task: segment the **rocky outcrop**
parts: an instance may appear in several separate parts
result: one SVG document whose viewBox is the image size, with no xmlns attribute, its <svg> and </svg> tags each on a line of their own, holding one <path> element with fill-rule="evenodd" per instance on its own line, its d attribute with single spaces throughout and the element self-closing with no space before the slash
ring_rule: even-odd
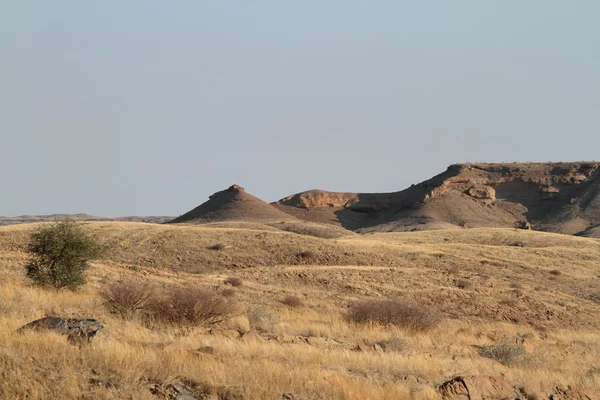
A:
<svg viewBox="0 0 600 400">
<path fill-rule="evenodd" d="M 46 317 L 31 322 L 18 329 L 19 332 L 23 332 L 29 330 L 42 330 L 54 332 L 62 335 L 66 335 L 71 342 L 89 342 L 104 326 L 98 321 L 94 319 L 80 318 L 71 318 L 65 319 L 57 317 Z"/>
<path fill-rule="evenodd" d="M 496 200 L 496 193 L 494 188 L 490 186 L 479 184 L 475 184 L 465 191 L 470 196 L 476 199 L 494 201 Z"/>
<path fill-rule="evenodd" d="M 446 171 L 430 179 L 398 192 L 388 193 L 342 193 L 313 190 L 296 194 L 282 199 L 273 204 L 279 209 L 304 220 L 337 224 L 359 232 L 382 231 L 407 231 L 446 228 L 453 225 L 457 227 L 521 227 L 570 234 L 577 234 L 600 224 L 600 162 L 576 162 L 572 163 L 479 163 L 451 165 Z"/>
<path fill-rule="evenodd" d="M 520 394 L 507 382 L 503 378 L 488 376 L 479 376 L 461 377 L 459 376 L 440 385 L 439 390 L 444 400 L 510 400 L 521 399 Z"/>
</svg>

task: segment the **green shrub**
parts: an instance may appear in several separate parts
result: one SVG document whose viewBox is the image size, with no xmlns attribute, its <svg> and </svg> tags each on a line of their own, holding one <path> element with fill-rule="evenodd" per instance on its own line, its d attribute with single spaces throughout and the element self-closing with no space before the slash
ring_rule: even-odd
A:
<svg viewBox="0 0 600 400">
<path fill-rule="evenodd" d="M 50 286 L 58 289 L 63 288 L 75 289 L 85 283 L 85 272 L 89 268 L 88 261 L 100 257 L 103 251 L 102 245 L 95 239 L 87 234 L 80 223 L 68 219 L 57 221 L 48 225 L 43 225 L 31 233 L 28 247 L 29 259 L 26 269 L 26 275 L 35 283 L 42 286 Z"/>
</svg>

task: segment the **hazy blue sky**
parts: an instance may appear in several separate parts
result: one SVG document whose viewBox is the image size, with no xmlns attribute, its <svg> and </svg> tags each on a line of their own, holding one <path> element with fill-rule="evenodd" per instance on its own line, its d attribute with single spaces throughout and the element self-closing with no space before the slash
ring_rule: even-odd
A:
<svg viewBox="0 0 600 400">
<path fill-rule="evenodd" d="M 428 178 L 455 162 L 581 160 L 600 159 L 600 1 L 283 1 L 16 1 L 0 0 L 0 216 L 33 213 L 84 212 L 100 215 L 178 215 L 205 201 L 207 196 L 236 182 L 268 202 L 312 187 L 338 191 L 396 191 Z"/>
</svg>

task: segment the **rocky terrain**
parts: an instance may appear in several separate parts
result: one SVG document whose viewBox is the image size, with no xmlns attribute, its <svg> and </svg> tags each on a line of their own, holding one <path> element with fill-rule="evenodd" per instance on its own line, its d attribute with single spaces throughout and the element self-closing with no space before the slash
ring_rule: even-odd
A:
<svg viewBox="0 0 600 400">
<path fill-rule="evenodd" d="M 516 227 L 561 233 L 594 236 L 598 234 L 596 227 L 600 225 L 600 162 L 576 162 L 572 163 L 480 163 L 452 165 L 444 172 L 430 179 L 399 192 L 387 193 L 336 193 L 319 190 L 313 190 L 286 197 L 274 203 L 275 207 L 300 219 L 311 221 L 336 224 L 359 232 L 382 231 L 408 231 L 478 227 Z"/>
<path fill-rule="evenodd" d="M 243 221 L 200 224 L 157 224 L 122 222 L 85 222 L 85 230 L 107 246 L 106 257 L 91 264 L 87 286 L 75 292 L 34 287 L 24 276 L 29 234 L 37 225 L 0 226 L 0 399 L 146 399 L 150 400 L 357 399 L 457 400 L 470 399 L 597 399 L 600 382 L 600 287 L 599 282 L 600 242 L 596 239 L 517 229 L 482 228 L 409 232 L 355 234 L 326 238 L 286 231 L 260 223 Z M 106 290 L 123 282 L 145 289 L 144 295 L 203 289 L 235 306 L 236 311 L 229 319 L 215 323 L 157 324 L 142 312 L 126 318 L 107 306 Z M 408 321 L 425 321 L 427 326 L 380 323 L 348 319 L 353 305 L 397 301 L 411 305 Z M 133 292 L 123 291 L 125 302 Z"/>
</svg>

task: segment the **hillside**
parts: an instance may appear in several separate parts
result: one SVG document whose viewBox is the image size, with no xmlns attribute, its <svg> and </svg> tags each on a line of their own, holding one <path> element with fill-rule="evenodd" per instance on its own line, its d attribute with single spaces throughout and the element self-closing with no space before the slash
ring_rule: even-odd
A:
<svg viewBox="0 0 600 400">
<path fill-rule="evenodd" d="M 203 223 L 227 221 L 242 221 L 267 222 L 293 220 L 296 219 L 289 215 L 278 210 L 271 205 L 245 191 L 245 189 L 238 185 L 232 185 L 228 189 L 217 192 L 210 196 L 208 200 L 192 210 L 168 222 L 171 223 Z"/>
<path fill-rule="evenodd" d="M 599 386 L 600 329 L 600 241 L 593 239 L 523 230 L 487 228 L 401 233 L 376 233 L 326 239 L 241 224 L 235 226 L 87 222 L 84 229 L 108 245 L 108 255 L 91 266 L 88 286 L 78 292 L 44 290 L 30 285 L 23 275 L 28 234 L 36 225 L 0 226 L 0 392 L 8 399 L 88 398 L 99 399 L 130 398 L 155 400 L 176 398 L 177 390 L 189 390 L 195 399 L 441 399 L 436 387 L 456 375 L 485 375 L 501 377 L 531 398 L 546 399 L 559 388 L 569 387 L 589 393 Z M 237 303 L 242 314 L 218 325 L 187 327 L 146 325 L 143 319 L 124 320 L 106 310 L 100 293 L 115 282 L 125 280 L 143 282 L 159 288 L 206 288 Z M 416 333 L 401 327 L 353 323 L 344 318 L 351 303 L 367 300 L 398 299 L 419 304 L 423 312 L 441 313 L 443 319 L 434 330 Z M 16 328 L 47 314 L 65 317 L 98 318 L 106 327 L 90 346 L 73 346 L 64 337 L 49 333 L 16 333 Z M 526 356 L 505 362 L 482 355 L 485 346 L 508 346 L 508 342 L 523 346 Z M 287 296 L 298 296 L 300 304 L 293 307 L 282 303 Z M 223 282 L 229 275 L 239 278 L 242 284 L 234 287 Z"/>
<path fill-rule="evenodd" d="M 533 229 L 559 233 L 584 235 L 586 231 L 594 233 L 594 227 L 600 226 L 600 162 L 575 162 L 571 163 L 504 163 L 458 164 L 450 166 L 446 171 L 430 179 L 399 192 L 387 193 L 339 193 L 313 190 L 286 197 L 275 203 L 275 207 L 298 218 L 310 221 L 336 224 L 359 232 L 380 231 L 410 231 L 467 227 L 532 227 Z"/>
</svg>

